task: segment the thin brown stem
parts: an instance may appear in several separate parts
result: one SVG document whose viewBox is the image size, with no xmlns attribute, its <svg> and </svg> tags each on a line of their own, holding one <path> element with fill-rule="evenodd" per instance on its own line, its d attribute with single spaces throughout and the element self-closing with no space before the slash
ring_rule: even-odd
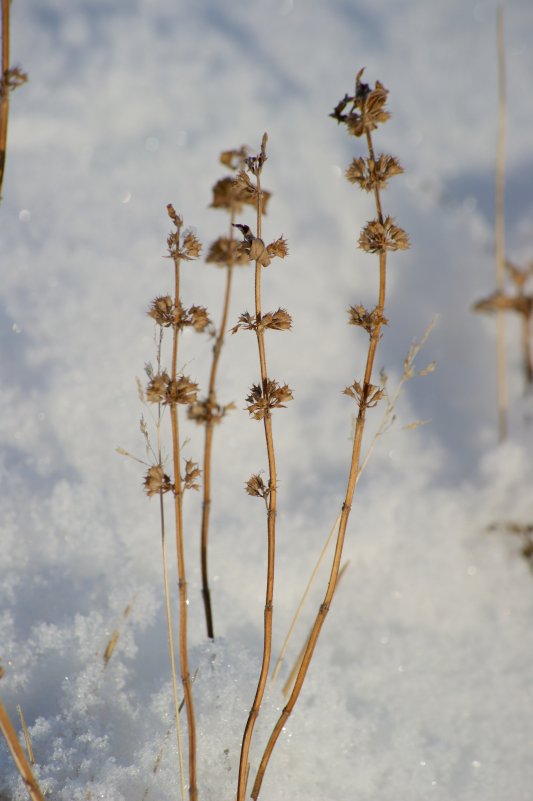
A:
<svg viewBox="0 0 533 801">
<path fill-rule="evenodd" d="M 0 86 L 0 197 L 1 197 L 6 157 L 8 120 L 9 112 L 9 92 L 8 81 L 9 59 L 9 45 L 10 35 L 9 30 L 10 0 L 2 0 L 2 48 L 1 63 Z"/>
<path fill-rule="evenodd" d="M 267 682 L 271 656 L 274 580 L 275 546 L 275 532 L 277 501 L 277 477 L 270 408 L 267 409 L 263 419 L 269 469 L 267 516 L 267 572 L 265 596 L 263 649 L 262 662 L 256 692 L 244 731 L 240 756 L 237 801 L 244 801 L 249 767 L 249 753 L 254 726 L 260 710 Z M 262 209 L 261 172 L 266 155 L 265 151 L 267 139 L 266 133 L 263 138 L 261 152 L 261 163 L 256 173 L 257 185 L 257 238 L 261 238 Z M 263 392 L 266 397 L 267 383 L 268 379 L 263 329 L 258 323 L 256 331 Z M 256 260 L 255 269 L 255 312 L 257 321 L 261 320 L 261 264 Z"/>
<path fill-rule="evenodd" d="M 33 775 L 32 771 L 4 705 L 0 702 L 0 730 L 4 737 L 14 762 L 30 796 L 33 801 L 45 801 L 44 796 L 41 791 L 37 781 Z"/>
<path fill-rule="evenodd" d="M 187 588 L 184 549 L 183 522 L 183 490 L 180 466 L 181 459 L 177 402 L 173 401 L 170 405 L 173 453 L 175 514 L 179 601 L 179 649 L 181 678 L 183 687 L 188 726 L 189 760 L 189 795 L 190 801 L 197 801 L 198 796 L 196 774 L 196 727 L 188 660 L 187 619 Z M 177 376 L 178 344 L 179 328 L 176 324 L 173 329 L 173 336 L 171 381 L 175 383 Z M 179 308 L 180 300 L 180 261 L 178 257 L 174 260 L 175 270 L 175 308 Z"/>
<path fill-rule="evenodd" d="M 288 719 L 298 699 L 323 625 L 328 614 L 338 580 L 339 572 L 347 526 L 358 477 L 362 442 L 376 350 L 380 338 L 382 322 L 379 322 L 373 329 L 370 339 L 366 362 L 362 392 L 359 401 L 359 409 L 355 429 L 349 473 L 344 501 L 342 505 L 337 539 L 326 592 L 314 621 L 291 694 L 273 730 L 261 760 L 252 791 L 252 799 L 258 799 L 262 781 L 272 753 L 280 734 Z M 382 250 L 379 255 L 379 291 L 377 309 L 379 320 L 383 318 L 386 287 L 386 251 Z M 375 202 L 379 221 L 383 221 L 379 188 L 375 186 Z M 373 159 L 373 150 L 371 134 L 367 131 L 366 135 L 369 154 Z"/>
<path fill-rule="evenodd" d="M 216 402 L 216 380 L 220 357 L 224 342 L 227 325 L 233 273 L 233 264 L 229 263 L 226 268 L 226 282 L 222 318 L 213 349 L 213 357 L 209 379 L 207 405 L 207 419 L 205 425 L 204 460 L 203 471 L 203 492 L 201 534 L 201 557 L 202 591 L 207 631 L 207 637 L 214 639 L 214 628 L 208 572 L 208 539 L 211 503 L 211 465 L 213 436 L 215 424 L 211 415 L 211 411 Z M 235 214 L 232 209 L 231 214 L 229 240 L 233 242 Z"/>
</svg>

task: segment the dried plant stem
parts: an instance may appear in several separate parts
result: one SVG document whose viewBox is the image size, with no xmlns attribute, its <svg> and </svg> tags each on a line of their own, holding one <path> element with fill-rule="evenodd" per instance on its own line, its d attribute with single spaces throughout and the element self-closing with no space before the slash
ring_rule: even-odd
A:
<svg viewBox="0 0 533 801">
<path fill-rule="evenodd" d="M 261 760 L 252 791 L 252 799 L 258 798 L 265 771 L 278 738 L 298 699 L 323 625 L 327 616 L 337 583 L 348 521 L 358 476 L 363 434 L 365 425 L 367 407 L 371 392 L 371 381 L 376 351 L 380 338 L 386 294 L 386 273 L 387 259 L 386 250 L 380 250 L 379 255 L 379 295 L 376 309 L 379 322 L 373 328 L 370 337 L 361 396 L 359 400 L 359 409 L 355 429 L 351 460 L 344 502 L 342 506 L 338 534 L 327 589 L 309 636 L 292 692 L 273 730 Z M 384 221 L 381 204 L 379 187 L 374 185 L 374 195 L 378 222 L 383 225 Z M 366 136 L 369 158 L 375 162 L 371 133 L 367 129 Z"/>
<path fill-rule="evenodd" d="M 177 742 L 180 773 L 181 799 L 184 800 L 185 796 L 185 777 L 180 717 L 180 707 L 177 684 L 177 676 L 175 662 L 175 655 L 171 608 L 167 551 L 166 546 L 166 537 L 164 507 L 163 493 L 159 492 L 161 533 L 164 589 L 165 595 L 165 603 L 167 627 L 167 632 L 172 681 L 174 710 L 176 725 Z"/>
<path fill-rule="evenodd" d="M 181 453 L 180 449 L 179 426 L 177 402 L 172 400 L 170 408 L 172 435 L 174 477 L 174 494 L 179 601 L 179 646 L 180 666 L 186 710 L 188 727 L 189 785 L 189 795 L 190 801 L 196 801 L 198 796 L 196 774 L 196 727 L 188 660 L 187 617 L 187 588 L 184 549 L 183 522 L 183 490 L 180 466 Z M 173 335 L 171 381 L 175 383 L 177 376 L 178 348 L 179 328 L 174 324 Z M 175 274 L 175 293 L 174 306 L 179 309 L 180 301 L 180 260 L 177 256 L 174 260 Z"/>
<path fill-rule="evenodd" d="M 19 741 L 15 730 L 4 706 L 0 700 L 0 730 L 4 737 L 15 764 L 30 796 L 33 801 L 45 801 L 37 781 L 34 776 Z"/>
<path fill-rule="evenodd" d="M 2 48 L 1 63 L 0 86 L 0 196 L 1 198 L 6 156 L 7 138 L 7 134 L 9 110 L 9 91 L 7 81 L 9 66 L 9 32 L 10 0 L 2 0 Z"/>
<path fill-rule="evenodd" d="M 495 248 L 496 270 L 496 286 L 498 291 L 503 293 L 505 288 L 505 224 L 504 207 L 505 173 L 506 107 L 505 48 L 504 41 L 503 12 L 500 6 L 497 11 L 498 88 L 498 124 L 496 170 L 495 203 Z M 507 435 L 507 409 L 508 403 L 506 377 L 505 330 L 505 315 L 503 309 L 496 309 L 497 329 L 497 370 L 498 392 L 498 430 L 499 440 L 503 441 Z"/>
<path fill-rule="evenodd" d="M 208 637 L 214 639 L 214 627 L 208 573 L 208 538 L 211 502 L 211 468 L 212 446 L 215 422 L 208 410 L 205 429 L 203 476 L 203 491 L 201 533 L 201 558 L 202 592 Z M 209 379 L 207 407 L 210 411 L 216 400 L 216 380 L 221 351 L 224 343 L 228 317 L 233 273 L 233 264 L 228 264 L 226 268 L 226 282 L 221 322 L 213 349 L 213 357 Z M 231 210 L 229 240 L 233 242 L 234 232 L 235 212 Z"/>
<path fill-rule="evenodd" d="M 33 750 L 29 733 L 25 720 L 21 706 L 17 704 L 17 710 L 19 717 L 23 733 L 29 760 L 30 764 L 33 765 L 35 764 L 35 760 Z"/>
<path fill-rule="evenodd" d="M 253 731 L 260 708 L 266 687 L 271 656 L 275 549 L 275 534 L 277 499 L 277 477 L 272 428 L 271 409 L 267 408 L 263 418 L 269 470 L 267 513 L 267 571 L 264 616 L 264 631 L 262 663 L 256 692 L 244 731 L 240 756 L 237 801 L 244 801 L 248 774 L 249 753 Z M 261 170 L 266 157 L 267 134 L 265 132 L 261 146 L 260 167 L 256 170 L 257 192 L 257 238 L 261 240 L 262 207 Z M 267 397 L 267 383 L 268 379 L 263 327 L 258 324 L 256 330 L 263 394 Z M 256 260 L 255 267 L 255 308 L 256 320 L 261 320 L 261 275 L 262 265 Z"/>
<path fill-rule="evenodd" d="M 299 603 L 292 619 L 273 671 L 271 678 L 271 686 L 276 680 L 297 622 L 299 618 L 304 605 L 309 595 L 312 586 L 325 557 L 328 548 L 338 528 L 340 517 L 339 513 L 330 531 L 313 569 Z"/>
</svg>

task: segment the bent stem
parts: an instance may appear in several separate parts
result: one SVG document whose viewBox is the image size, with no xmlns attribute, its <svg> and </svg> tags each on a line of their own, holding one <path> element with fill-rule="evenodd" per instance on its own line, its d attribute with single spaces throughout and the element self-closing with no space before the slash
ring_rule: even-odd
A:
<svg viewBox="0 0 533 801">
<path fill-rule="evenodd" d="M 272 429 L 271 410 L 267 406 L 263 418 L 269 470 L 267 509 L 267 572 L 264 615 L 264 630 L 262 663 L 256 692 L 244 731 L 240 756 L 237 801 L 244 801 L 249 768 L 249 753 L 254 726 L 259 712 L 266 687 L 271 655 L 274 578 L 276 506 L 277 508 L 277 478 Z M 261 264 L 258 259 L 255 263 L 255 312 L 257 325 L 256 330 L 263 396 L 268 397 L 268 380 L 263 327 L 258 323 L 261 319 Z M 262 207 L 261 174 L 266 157 L 267 133 L 262 138 L 261 153 L 257 161 L 256 177 L 257 195 L 257 239 L 261 239 Z"/>
</svg>

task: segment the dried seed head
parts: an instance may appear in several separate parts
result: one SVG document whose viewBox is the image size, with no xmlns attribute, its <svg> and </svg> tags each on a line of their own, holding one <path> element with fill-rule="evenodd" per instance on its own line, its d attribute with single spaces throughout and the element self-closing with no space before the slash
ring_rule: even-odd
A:
<svg viewBox="0 0 533 801">
<path fill-rule="evenodd" d="M 231 333 L 234 334 L 240 329 L 249 330 L 257 330 L 257 323 L 255 315 L 253 317 L 249 312 L 245 312 L 240 315 L 238 319 L 238 323 L 231 329 Z"/>
<path fill-rule="evenodd" d="M 391 115 L 384 109 L 389 91 L 377 80 L 373 91 L 369 85 L 361 81 L 363 69 L 357 74 L 355 92 L 353 96 L 345 95 L 335 108 L 331 116 L 339 122 L 345 124 L 351 134 L 358 137 L 375 129 L 379 123 L 387 121 Z M 344 114 L 346 107 L 351 105 L 351 109 Z"/>
<path fill-rule="evenodd" d="M 354 380 L 353 384 L 347 387 L 343 390 L 343 394 L 353 398 L 357 401 L 360 407 L 371 408 L 376 406 L 379 401 L 385 394 L 385 389 L 370 384 L 363 386 L 358 382 Z"/>
<path fill-rule="evenodd" d="M 225 237 L 219 237 L 211 246 L 205 262 L 216 264 L 222 266 L 247 265 L 249 262 L 248 255 L 242 251 L 239 241 Z"/>
<path fill-rule="evenodd" d="M 370 312 L 362 305 L 349 308 L 349 324 L 362 327 L 370 334 L 371 336 L 378 326 L 387 325 L 388 321 L 377 306 Z"/>
<path fill-rule="evenodd" d="M 165 372 L 152 376 L 147 386 L 146 393 L 146 401 L 153 403 L 164 403 L 166 399 L 168 387 L 170 382 L 170 378 L 166 372 Z"/>
<path fill-rule="evenodd" d="M 168 384 L 166 394 L 163 403 L 170 405 L 176 403 L 185 405 L 189 405 L 197 400 L 198 384 L 191 381 L 189 377 L 181 375 L 174 380 L 170 380 Z"/>
<path fill-rule="evenodd" d="M 288 250 L 287 241 L 281 236 L 276 240 L 268 245 L 267 248 L 268 254 L 272 257 L 276 257 L 285 258 L 288 254 Z"/>
<path fill-rule="evenodd" d="M 188 459 L 185 464 L 185 474 L 183 478 L 184 489 L 190 489 L 199 490 L 199 484 L 195 482 L 201 475 L 201 471 L 199 468 L 198 464 L 193 461 Z"/>
<path fill-rule="evenodd" d="M 262 478 L 259 474 L 254 474 L 249 479 L 246 484 L 246 491 L 249 495 L 266 499 L 270 492 L 269 488 L 265 484 Z"/>
<path fill-rule="evenodd" d="M 409 240 L 408 236 L 404 230 L 394 224 L 393 219 L 388 215 L 382 224 L 378 219 L 368 222 L 362 231 L 358 241 L 359 247 L 365 251 L 371 253 L 377 253 L 384 252 L 388 250 L 393 251 L 400 249 L 404 250 L 409 248 Z"/>
<path fill-rule="evenodd" d="M 183 219 L 175 211 L 173 205 L 169 203 L 167 206 L 167 211 L 168 215 L 176 227 L 180 230 L 183 225 Z"/>
<path fill-rule="evenodd" d="M 376 188 L 385 188 L 389 179 L 393 176 L 402 173 L 403 169 L 396 158 L 389 155 L 385 155 L 381 154 L 376 162 L 371 158 L 354 158 L 352 162 L 346 171 L 346 177 L 352 183 L 356 183 L 365 191 L 372 191 Z"/>
<path fill-rule="evenodd" d="M 158 464 L 150 467 L 147 472 L 144 479 L 144 488 L 146 493 L 149 497 L 156 494 L 165 493 L 173 490 L 174 486 L 169 477 L 164 471 L 162 465 Z"/>
<path fill-rule="evenodd" d="M 267 379 L 264 393 L 261 385 L 253 385 L 246 399 L 248 412 L 254 419 L 259 420 L 264 418 L 273 408 L 285 408 L 284 404 L 288 401 L 293 399 L 292 391 L 287 384 L 280 386 L 277 381 L 273 380 Z"/>
<path fill-rule="evenodd" d="M 212 324 L 207 311 L 206 307 L 195 306 L 193 305 L 187 310 L 188 318 L 187 324 L 193 327 L 196 331 L 201 332 L 205 331 Z"/>
<path fill-rule="evenodd" d="M 210 400 L 206 398 L 195 402 L 188 407 L 188 418 L 200 425 L 204 425 L 209 422 L 218 425 L 228 412 L 236 408 L 235 404 L 232 402 L 223 406 L 219 405 L 215 400 Z"/>
<path fill-rule="evenodd" d="M 286 310 L 280 308 L 274 312 L 267 312 L 261 316 L 261 325 L 264 329 L 281 330 L 290 330 L 292 325 L 292 319 L 290 315 Z"/>
<path fill-rule="evenodd" d="M 175 320 L 174 313 L 174 302 L 169 295 L 157 297 L 153 300 L 147 314 L 154 319 L 157 324 L 163 327 L 168 327 L 174 324 Z"/>
<path fill-rule="evenodd" d="M 190 232 L 186 232 L 183 241 L 183 258 L 190 260 L 196 258 L 200 255 L 201 251 L 201 243 L 193 232 L 189 231 Z"/>
</svg>

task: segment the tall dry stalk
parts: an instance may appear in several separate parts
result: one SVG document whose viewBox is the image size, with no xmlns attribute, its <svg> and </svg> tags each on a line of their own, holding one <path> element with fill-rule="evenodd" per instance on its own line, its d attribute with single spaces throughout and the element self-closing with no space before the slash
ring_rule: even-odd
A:
<svg viewBox="0 0 533 801">
<path fill-rule="evenodd" d="M 189 801 L 196 801 L 198 797 L 196 757 L 196 725 L 188 660 L 187 611 L 187 584 L 184 548 L 183 497 L 185 489 L 199 489 L 196 482 L 200 474 L 198 467 L 192 460 L 186 460 L 183 476 L 178 410 L 179 405 L 189 406 L 197 401 L 198 385 L 188 377 L 178 372 L 179 334 L 186 327 L 192 327 L 198 331 L 205 331 L 210 325 L 206 309 L 199 306 L 183 307 L 180 294 L 180 272 L 181 262 L 197 258 L 201 250 L 200 242 L 192 232 L 183 229 L 183 220 L 169 203 L 167 207 L 168 214 L 175 228 L 167 237 L 168 253 L 174 264 L 174 298 L 168 295 L 155 298 L 148 313 L 161 328 L 170 328 L 172 333 L 172 347 L 170 375 L 159 367 L 157 374 L 150 374 L 145 397 L 149 402 L 168 407 L 170 411 L 173 461 L 173 482 L 165 473 L 160 459 L 149 471 L 145 479 L 145 488 L 148 494 L 161 494 L 166 491 L 172 491 L 174 502 L 179 604 L 179 651 L 180 671 L 187 717 L 189 772 Z"/>
<path fill-rule="evenodd" d="M 1 200 L 6 158 L 9 105 L 9 93 L 28 80 L 27 74 L 18 67 L 9 68 L 10 56 L 10 0 L 2 0 L 1 17 L 1 33 L 2 37 L 1 50 L 0 95 L 0 198 Z"/>
<path fill-rule="evenodd" d="M 238 179 L 240 189 L 254 199 L 256 207 L 256 231 L 255 236 L 247 225 L 236 224 L 243 235 L 241 249 L 255 264 L 255 314 L 243 313 L 234 329 L 244 328 L 255 332 L 257 341 L 260 371 L 260 382 L 253 385 L 246 400 L 248 412 L 254 419 L 263 421 L 268 463 L 268 482 L 266 486 L 260 474 L 253 475 L 247 482 L 247 494 L 264 499 L 267 519 L 267 571 L 265 597 L 263 647 L 262 662 L 256 691 L 243 734 L 239 766 L 237 801 L 244 801 L 249 770 L 249 754 L 254 727 L 259 713 L 266 686 L 271 656 L 276 519 L 277 503 L 277 476 L 271 414 L 273 409 L 283 407 L 286 402 L 292 399 L 292 393 L 287 384 L 281 385 L 275 380 L 268 377 L 264 332 L 269 328 L 275 330 L 289 330 L 292 322 L 289 314 L 283 309 L 263 314 L 261 288 L 262 270 L 270 265 L 272 258 L 277 256 L 283 258 L 288 254 L 287 245 L 282 237 L 266 247 L 262 239 L 263 193 L 261 182 L 262 171 L 267 158 L 266 150 L 267 138 L 266 132 L 263 137 L 259 155 L 245 159 L 248 172 L 241 170 Z M 250 179 L 248 173 L 255 177 L 255 182 Z"/>
<path fill-rule="evenodd" d="M 14 762 L 25 785 L 29 795 L 32 801 L 44 801 L 44 796 L 32 771 L 7 712 L 2 702 L 0 700 L 0 731 L 3 735 Z"/>
<path fill-rule="evenodd" d="M 403 171 L 398 161 L 390 155 L 375 156 L 372 132 L 391 115 L 384 109 L 388 93 L 381 83 L 377 81 L 374 89 L 361 81 L 363 69 L 357 75 L 354 96 L 344 95 L 331 116 L 339 122 L 346 125 L 349 133 L 357 137 L 365 136 L 368 154 L 366 158 L 355 158 L 346 172 L 348 180 L 374 196 L 376 217 L 363 228 L 358 241 L 359 247 L 368 253 L 377 254 L 379 259 L 379 284 L 377 304 L 370 312 L 361 305 L 349 308 L 349 322 L 364 329 L 370 338 L 362 382 L 355 381 L 343 391 L 356 402 L 358 410 L 347 484 L 327 589 L 315 619 L 291 694 L 274 728 L 262 757 L 252 791 L 252 798 L 257 799 L 268 763 L 279 736 L 298 699 L 323 625 L 328 614 L 338 580 L 344 542 L 359 470 L 362 442 L 367 410 L 375 406 L 383 396 L 384 390 L 372 384 L 372 375 L 376 352 L 381 335 L 382 326 L 388 324 L 384 314 L 386 292 L 387 252 L 409 248 L 407 233 L 393 223 L 392 218 L 383 215 L 380 190 L 385 187 L 389 178 Z"/>
<path fill-rule="evenodd" d="M 216 264 L 225 269 L 226 276 L 223 305 L 220 325 L 214 333 L 215 339 L 206 397 L 189 408 L 189 417 L 204 426 L 204 443 L 200 551 L 202 583 L 202 593 L 208 638 L 214 639 L 214 626 L 208 568 L 208 543 L 211 507 L 211 466 L 214 429 L 230 409 L 234 408 L 234 404 L 220 405 L 217 400 L 216 385 L 220 358 L 226 335 L 234 266 L 241 264 L 248 264 L 248 256 L 241 252 L 234 236 L 234 223 L 244 204 L 255 204 L 254 199 L 248 193 L 243 192 L 234 176 L 227 176 L 217 181 L 213 188 L 213 199 L 211 207 L 225 210 L 229 216 L 229 228 L 227 236 L 219 237 L 211 246 L 205 262 Z M 244 167 L 244 161 L 247 155 L 247 150 L 244 146 L 239 149 L 223 151 L 220 157 L 220 162 L 234 172 Z M 263 192 L 265 202 L 267 193 Z"/>
</svg>

